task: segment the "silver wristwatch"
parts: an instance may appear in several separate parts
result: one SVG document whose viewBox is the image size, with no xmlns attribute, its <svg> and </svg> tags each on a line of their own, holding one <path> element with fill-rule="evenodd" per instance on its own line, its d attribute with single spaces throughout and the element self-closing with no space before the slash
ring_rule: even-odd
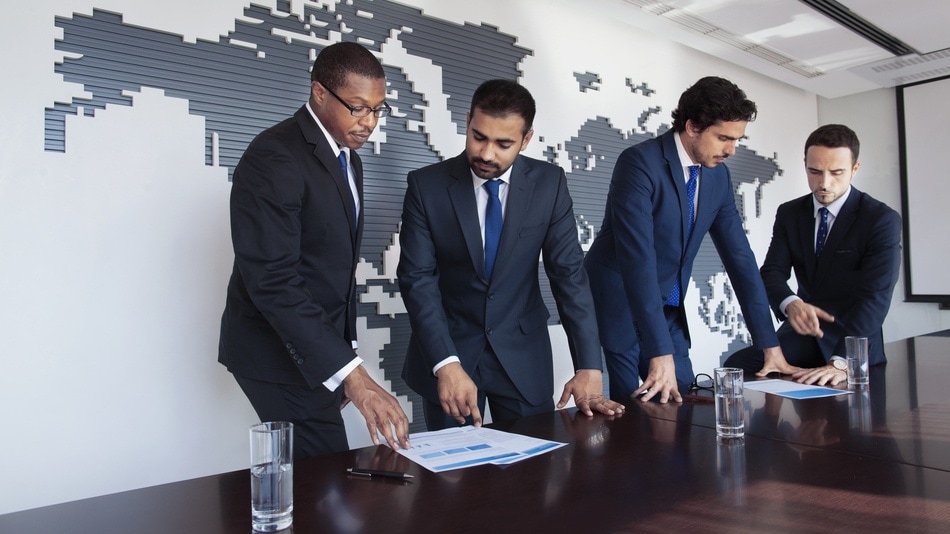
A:
<svg viewBox="0 0 950 534">
<path fill-rule="evenodd" d="M 836 369 L 847 372 L 847 363 L 845 359 L 838 357 L 831 357 L 831 363 Z"/>
</svg>

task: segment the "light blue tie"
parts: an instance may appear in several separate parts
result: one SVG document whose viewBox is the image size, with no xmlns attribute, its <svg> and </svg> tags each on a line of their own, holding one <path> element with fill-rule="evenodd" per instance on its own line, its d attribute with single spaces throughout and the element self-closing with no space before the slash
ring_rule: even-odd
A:
<svg viewBox="0 0 950 534">
<path fill-rule="evenodd" d="M 503 223 L 501 202 L 499 196 L 499 188 L 502 180 L 494 179 L 486 182 L 484 185 L 489 195 L 485 217 L 485 270 L 486 278 L 491 279 L 493 268 L 495 261 Z"/>
<path fill-rule="evenodd" d="M 828 232 L 828 209 L 822 206 L 819 210 L 820 219 L 816 237 L 815 253 L 816 257 L 820 256 L 826 240 Z"/>
<path fill-rule="evenodd" d="M 345 151 L 340 150 L 338 158 L 349 193 L 350 202 L 354 215 L 354 220 L 358 222 L 358 213 L 355 201 L 353 197 L 353 192 L 350 188 L 348 174 L 349 176 L 348 169 L 349 170 Z"/>
<path fill-rule="evenodd" d="M 699 165 L 693 165 L 689 167 L 689 178 L 686 185 L 687 193 L 689 219 L 687 229 L 687 233 L 686 242 L 688 243 L 694 226 L 695 218 L 695 196 L 698 183 L 699 169 Z M 666 305 L 677 307 L 680 305 L 681 295 L 681 291 L 679 279 L 674 280 L 674 285 L 666 302 Z"/>
</svg>

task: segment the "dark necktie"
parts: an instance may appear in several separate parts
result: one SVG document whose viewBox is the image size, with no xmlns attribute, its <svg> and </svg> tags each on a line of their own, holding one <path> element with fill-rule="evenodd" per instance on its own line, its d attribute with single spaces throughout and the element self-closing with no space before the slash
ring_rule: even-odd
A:
<svg viewBox="0 0 950 534">
<path fill-rule="evenodd" d="M 688 242 L 691 236 L 695 220 L 695 197 L 698 184 L 699 169 L 699 165 L 689 166 L 689 178 L 686 185 L 689 217 L 686 241 Z M 671 306 L 678 307 L 681 299 L 681 290 L 678 278 L 674 281 L 674 285 L 666 302 L 666 305 Z"/>
<path fill-rule="evenodd" d="M 820 219 L 816 237 L 815 252 L 816 257 L 820 256 L 822 250 L 826 240 L 828 232 L 828 209 L 822 206 L 819 210 Z"/>
<path fill-rule="evenodd" d="M 348 168 L 346 153 L 341 150 L 339 153 L 338 158 L 349 193 L 350 202 L 354 215 L 354 219 L 358 224 L 358 214 L 355 201 L 353 196 L 354 194 L 350 187 Z"/>
<path fill-rule="evenodd" d="M 499 187 L 502 180 L 495 179 L 487 181 L 484 185 L 489 195 L 485 216 L 485 270 L 486 278 L 491 279 L 493 268 L 495 261 L 503 223 L 501 202 L 499 196 Z"/>
</svg>

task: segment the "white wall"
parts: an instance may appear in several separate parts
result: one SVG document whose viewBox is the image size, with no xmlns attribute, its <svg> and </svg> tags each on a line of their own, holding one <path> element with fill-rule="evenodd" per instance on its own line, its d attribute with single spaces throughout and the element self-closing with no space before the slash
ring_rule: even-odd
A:
<svg viewBox="0 0 950 534">
<path fill-rule="evenodd" d="M 849 125 L 858 135 L 861 142 L 860 160 L 863 165 L 853 182 L 854 186 L 884 202 L 897 211 L 902 213 L 901 202 L 899 148 L 897 131 L 898 119 L 896 104 L 896 91 L 892 89 L 882 89 L 834 99 L 819 98 L 818 113 L 819 124 L 842 123 Z M 904 301 L 904 267 L 902 259 L 901 273 L 884 327 L 885 342 L 891 341 L 950 328 L 950 311 L 940 310 L 937 303 L 913 303 Z"/>
<path fill-rule="evenodd" d="M 133 107 L 111 106 L 94 117 L 73 117 L 67 125 L 66 154 L 43 151 L 43 109 L 83 93 L 53 72 L 56 15 L 89 14 L 93 6 L 125 14 L 126 22 L 211 40 L 228 31 L 246 3 L 238 0 L 147 2 L 143 0 L 44 0 L 19 4 L 0 19 L 0 48 L 6 52 L 0 103 L 0 433 L 0 467 L 8 482 L 0 485 L 0 513 L 241 468 L 247 465 L 246 427 L 257 419 L 227 371 L 216 363 L 218 325 L 231 260 L 227 209 L 228 185 L 225 169 L 204 166 L 202 118 L 188 114 L 186 104 L 149 88 L 134 96 Z M 749 217 L 750 238 L 757 255 L 764 256 L 777 204 L 806 191 L 800 152 L 805 137 L 819 122 L 817 97 L 623 24 L 611 13 L 590 8 L 609 4 L 559 0 L 456 2 L 409 0 L 437 18 L 492 24 L 535 52 L 524 63 L 524 83 L 538 98 L 537 137 L 563 141 L 575 133 L 579 121 L 597 115 L 608 116 L 617 128 L 632 129 L 645 105 L 662 105 L 664 111 L 647 125 L 649 132 L 666 121 L 681 91 L 701 76 L 715 74 L 733 79 L 759 104 L 760 118 L 749 127 L 747 146 L 777 161 L 786 173 L 765 191 L 761 218 Z M 906 306 L 917 313 L 913 328 L 887 324 L 892 338 L 946 327 L 946 318 L 924 305 Z M 704 354 L 718 354 L 729 342 L 723 335 L 694 328 L 697 371 L 714 366 Z M 872 137 L 856 124 L 869 110 L 856 102 L 842 121 L 854 125 L 867 145 L 861 180 L 870 180 Z M 593 71 L 603 76 L 602 91 L 580 94 L 571 71 Z M 368 444 L 365 428 L 352 411 L 346 412 L 353 447 Z M 649 84 L 657 92 L 649 101 L 624 89 L 625 77 Z M 439 82 L 422 63 L 404 66 L 419 86 Z M 376 376 L 381 376 L 371 343 L 363 343 L 361 353 Z M 564 341 L 558 343 L 560 375 L 567 372 Z M 458 147 L 458 138 L 435 138 L 432 143 Z M 399 65 L 403 58 L 394 50 L 384 61 Z M 898 207 L 896 181 L 891 196 L 879 196 Z M 527 155 L 538 157 L 542 146 L 535 142 Z"/>
</svg>

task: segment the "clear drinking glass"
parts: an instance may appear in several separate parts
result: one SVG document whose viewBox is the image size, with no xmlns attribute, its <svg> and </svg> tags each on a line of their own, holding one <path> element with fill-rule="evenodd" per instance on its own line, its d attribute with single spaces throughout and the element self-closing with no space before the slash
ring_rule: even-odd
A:
<svg viewBox="0 0 950 534">
<path fill-rule="evenodd" d="M 717 436 L 724 439 L 739 438 L 744 437 L 744 423 L 745 419 L 743 389 L 743 370 L 738 368 L 715 368 L 713 378 L 714 382 Z"/>
<path fill-rule="evenodd" d="M 292 524 L 293 516 L 293 424 L 289 422 L 265 422 L 250 426 L 250 470 L 252 527 L 255 532 L 273 532 L 287 528 Z"/>
<path fill-rule="evenodd" d="M 846 347 L 846 356 L 848 371 L 848 384 L 854 386 L 863 386 L 869 383 L 868 339 L 868 337 L 847 336 L 845 339 Z"/>
</svg>

